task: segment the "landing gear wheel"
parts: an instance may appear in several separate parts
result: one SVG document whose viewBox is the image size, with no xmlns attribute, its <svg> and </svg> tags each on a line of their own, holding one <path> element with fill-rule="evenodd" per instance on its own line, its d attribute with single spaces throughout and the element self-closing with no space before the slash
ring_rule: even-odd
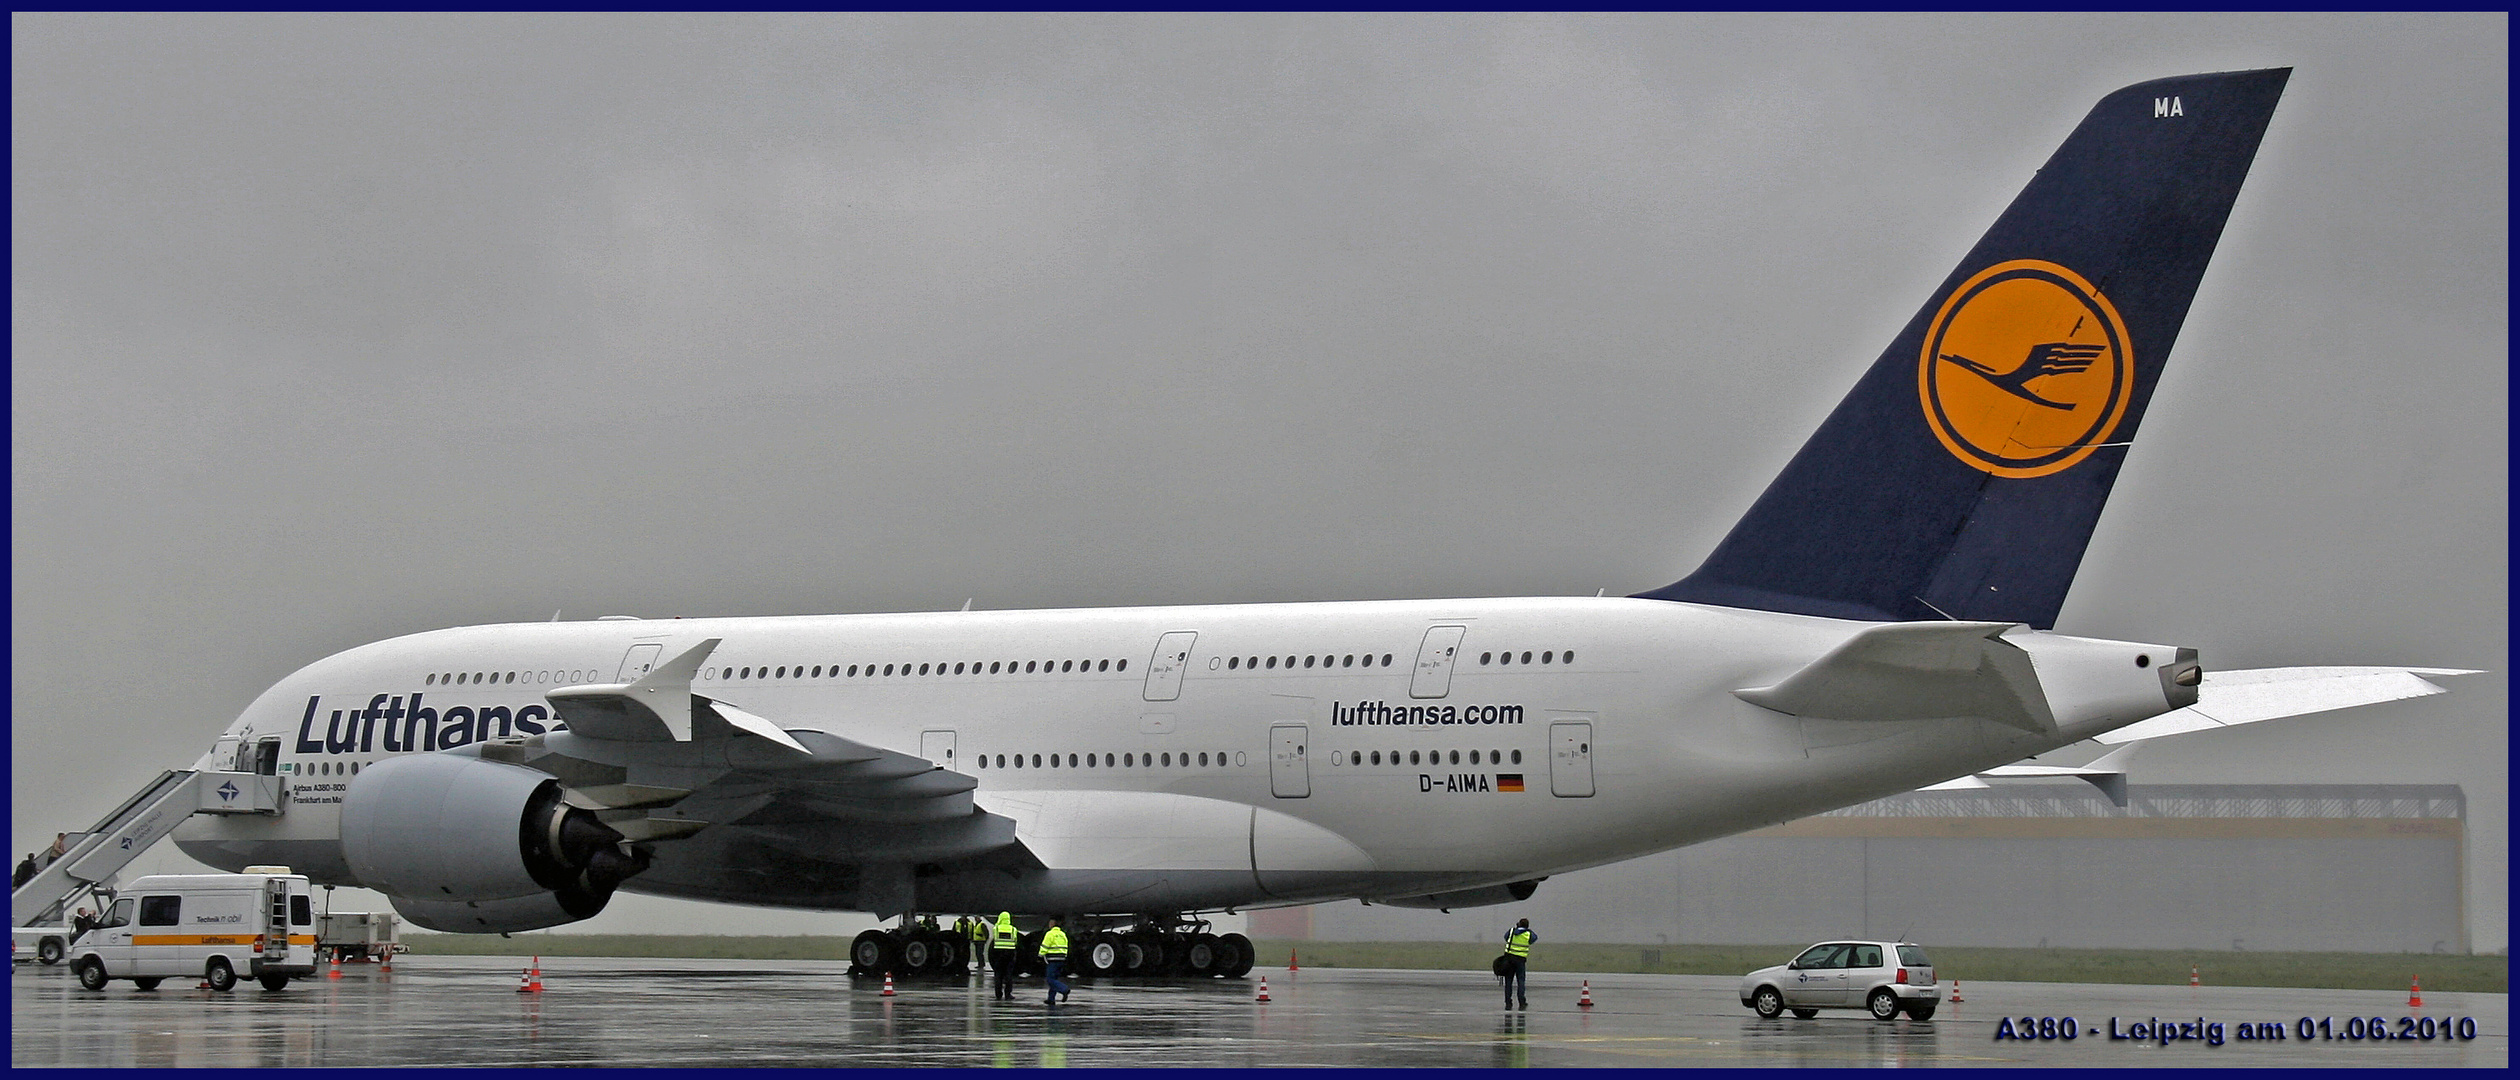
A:
<svg viewBox="0 0 2520 1080">
<path fill-rule="evenodd" d="M 276 992 L 285 989 L 291 979 L 287 973 L 271 972 L 259 975 L 258 980 L 266 991 Z"/>
<path fill-rule="evenodd" d="M 54 938 L 45 938 L 39 942 L 37 958 L 40 964 L 48 966 L 57 964 L 62 960 L 65 953 L 65 947 L 61 940 Z"/>
<path fill-rule="evenodd" d="M 905 968 L 912 972 L 921 971 L 929 967 L 936 959 L 931 942 L 924 938 L 914 937 L 901 946 L 901 959 Z"/>
<path fill-rule="evenodd" d="M 108 978 L 102 963 L 94 957 L 85 957 L 73 965 L 73 972 L 81 986 L 85 989 L 99 992 L 105 988 Z"/>
<path fill-rule="evenodd" d="M 878 975 L 890 973 L 898 960 L 898 950 L 890 934 L 881 930 L 871 929 L 863 932 L 854 939 L 850 953 L 853 974 Z"/>
<path fill-rule="evenodd" d="M 1204 934 L 1198 934 L 1189 938 L 1183 957 L 1183 963 L 1188 973 L 1195 977 L 1212 977 L 1219 968 L 1222 957 L 1214 937 Z"/>
<path fill-rule="evenodd" d="M 1127 940 L 1117 943 L 1118 961 L 1118 968 L 1124 975 L 1137 976 L 1151 974 L 1148 951 L 1145 943 L 1141 941 Z"/>
<path fill-rule="evenodd" d="M 1230 962 L 1222 967 L 1219 972 L 1220 977 L 1232 979 L 1245 977 L 1256 963 L 1256 949 L 1248 938 L 1238 933 L 1231 933 L 1218 937 L 1219 945 L 1232 949 L 1234 954 Z"/>
<path fill-rule="evenodd" d="M 1120 961 L 1120 949 L 1115 939 L 1108 935 L 1097 935 L 1090 939 L 1083 953 L 1081 966 L 1084 974 L 1094 977 L 1107 977 L 1114 973 Z"/>
<path fill-rule="evenodd" d="M 1781 1015 L 1784 1010 L 1783 1000 L 1780 992 L 1772 987 L 1762 987 L 1754 992 L 1751 1006 L 1756 1014 L 1763 1018 L 1774 1019 Z"/>
<path fill-rule="evenodd" d="M 1811 1019 L 1816 1017 L 1819 1013 L 1819 1009 L 1799 1008 L 1791 1010 L 1797 1018 L 1804 1019 Z"/>
<path fill-rule="evenodd" d="M 1867 1009 L 1874 1019 L 1881 1021 L 1889 1021 L 1895 1019 L 1900 1011 L 1900 1003 L 1895 993 L 1888 988 L 1874 990 L 1867 1000 Z"/>
<path fill-rule="evenodd" d="M 233 990 L 237 982 L 237 977 L 226 959 L 221 957 L 213 957 L 206 966 L 205 977 L 213 991 L 224 993 Z"/>
<path fill-rule="evenodd" d="M 1922 1002 L 1909 1004 L 1905 1010 L 1911 1019 L 1919 1021 L 1929 1020 L 1935 1015 L 1937 1004 L 1929 999 Z"/>
</svg>

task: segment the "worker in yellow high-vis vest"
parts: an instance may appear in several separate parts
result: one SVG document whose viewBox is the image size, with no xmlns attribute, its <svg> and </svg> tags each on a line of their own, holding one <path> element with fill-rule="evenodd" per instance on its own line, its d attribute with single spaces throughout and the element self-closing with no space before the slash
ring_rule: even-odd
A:
<svg viewBox="0 0 2520 1080">
<path fill-rule="evenodd" d="M 1054 1006 L 1071 993 L 1069 987 L 1060 977 L 1069 951 L 1068 937 L 1061 927 L 1058 919 L 1053 917 L 1039 943 L 1039 954 L 1044 962 L 1048 995 L 1045 1003 Z"/>
<path fill-rule="evenodd" d="M 1010 912 L 1001 911 L 991 932 L 990 949 L 990 962 L 996 974 L 995 1000 L 1013 1000 L 1016 974 L 1016 958 L 1019 936 Z"/>
<path fill-rule="evenodd" d="M 988 920 L 977 915 L 969 917 L 966 932 L 972 972 L 984 974 L 987 970 L 989 948 L 990 926 Z"/>
<path fill-rule="evenodd" d="M 1531 945 L 1537 939 L 1526 918 L 1518 921 L 1517 926 L 1506 935 L 1505 953 L 1506 961 L 1503 977 L 1506 1007 L 1527 1009 L 1527 966 Z"/>
</svg>

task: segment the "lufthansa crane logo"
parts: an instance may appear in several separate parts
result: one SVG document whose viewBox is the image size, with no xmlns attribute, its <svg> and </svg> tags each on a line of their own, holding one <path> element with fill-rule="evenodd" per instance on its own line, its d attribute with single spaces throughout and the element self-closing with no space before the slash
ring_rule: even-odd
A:
<svg viewBox="0 0 2520 1080">
<path fill-rule="evenodd" d="M 2011 479 L 2044 476 L 2073 467 L 2106 440 L 2124 417 L 2132 391 L 2134 365 L 2125 325 L 2112 304 L 2086 280 L 2062 266 L 2037 259 L 1999 263 L 1974 275 L 1950 294 L 1930 325 L 1920 357 L 1918 381 L 1923 412 L 1939 442 L 1967 465 Z"/>
</svg>

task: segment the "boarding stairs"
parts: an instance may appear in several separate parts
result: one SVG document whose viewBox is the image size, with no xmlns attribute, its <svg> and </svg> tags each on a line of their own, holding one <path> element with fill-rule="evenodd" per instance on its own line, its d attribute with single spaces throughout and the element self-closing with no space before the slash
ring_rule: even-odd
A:
<svg viewBox="0 0 2520 1080">
<path fill-rule="evenodd" d="M 279 815 L 285 809 L 286 789 L 283 777 L 255 773 L 200 770 L 168 770 L 98 822 L 92 830 L 70 834 L 67 852 L 41 868 L 27 883 L 12 890 L 12 926 L 47 925 L 59 922 L 67 904 L 82 894 L 109 889 L 118 873 L 194 813 Z"/>
</svg>

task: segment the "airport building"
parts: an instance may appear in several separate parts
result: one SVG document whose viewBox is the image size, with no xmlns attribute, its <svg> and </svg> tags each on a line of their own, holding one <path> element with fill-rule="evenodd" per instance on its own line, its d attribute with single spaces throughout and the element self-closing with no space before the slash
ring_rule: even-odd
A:
<svg viewBox="0 0 2520 1080">
<path fill-rule="evenodd" d="M 1607 943 L 1796 944 L 1830 937 L 1886 934 L 1950 946 L 2467 953 L 2464 794 L 2452 785 L 2134 785 L 2123 809 L 2087 785 L 2040 784 L 1908 793 L 1741 835 L 1551 878 L 1523 903 L 1445 912 L 1345 903 L 1252 912 L 1251 933 L 1257 937 L 1355 941 L 1490 940 L 1524 916 L 1550 941 Z"/>
</svg>

